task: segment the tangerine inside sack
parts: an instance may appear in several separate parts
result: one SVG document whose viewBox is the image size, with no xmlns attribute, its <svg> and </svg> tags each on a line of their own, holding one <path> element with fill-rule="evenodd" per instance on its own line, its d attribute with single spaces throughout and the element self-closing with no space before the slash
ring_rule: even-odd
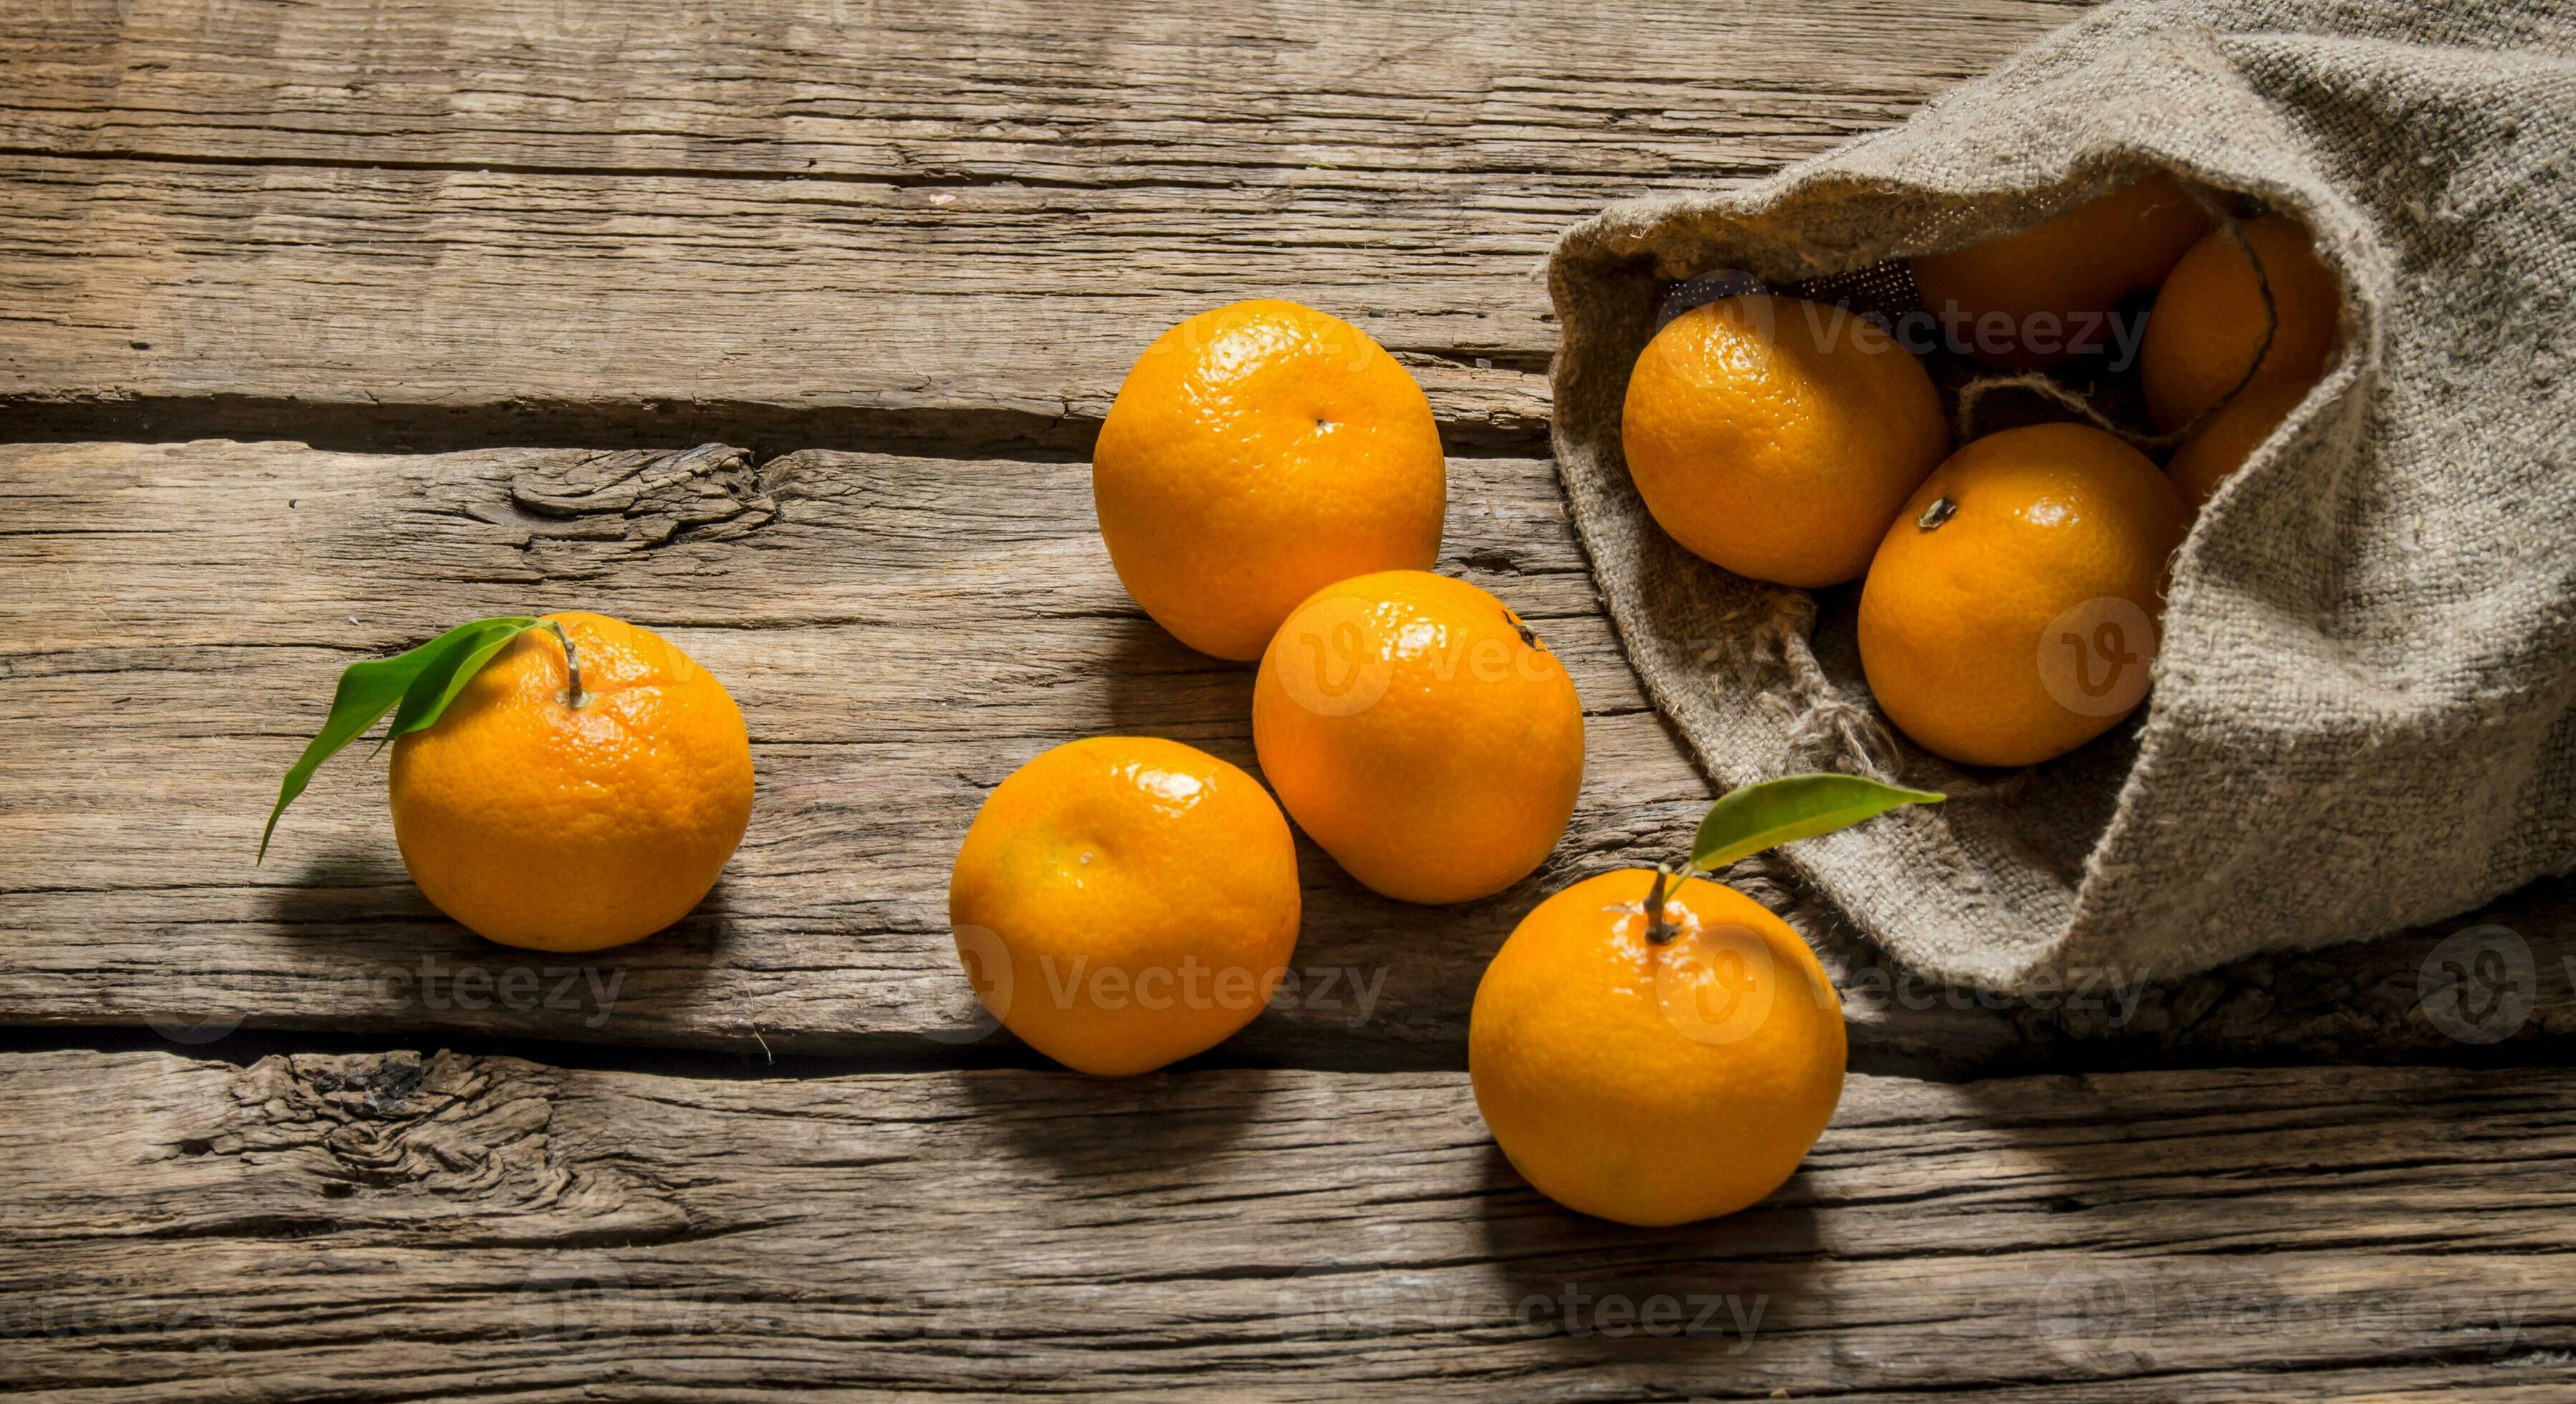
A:
<svg viewBox="0 0 2576 1404">
<path fill-rule="evenodd" d="M 1639 495 L 1659 524 L 1693 553 L 1744 576 L 1802 587 L 1828 586 L 1859 578 L 1896 512 L 1949 446 L 1940 397 L 1918 360 L 1875 323 L 1823 302 L 1752 291 L 1711 301 L 1672 317 L 1639 355 L 1622 404 L 1621 446 Z"/>
<path fill-rule="evenodd" d="M 1857 640 L 1863 674 L 1877 708 L 1908 740 L 1956 763 L 1982 766 L 2024 766 L 2054 759 L 2110 730 L 2128 716 L 2147 690 L 2169 560 L 2189 527 L 2190 509 L 2154 463 L 2112 434 L 2082 424 L 2052 423 L 2006 430 L 1973 440 L 1931 473 L 1897 515 L 1871 564 L 1858 611 Z"/>
<path fill-rule="evenodd" d="M 2008 990 L 2112 968 L 2129 978 L 2182 975 L 2249 954 L 2350 941 L 2470 910 L 2569 863 L 2576 824 L 2576 748 L 2558 744 L 2576 688 L 2576 639 L 2555 624 L 2576 610 L 2576 478 L 2548 460 L 2576 413 L 2559 346 L 2565 290 L 2576 199 L 2540 153 L 2576 145 L 2576 117 L 2535 86 L 2466 84 L 2448 58 L 2463 44 L 2505 50 L 2576 30 L 2564 13 L 2516 3 L 2439 16 L 2404 4 L 2186 0 L 2099 9 L 1907 120 L 1754 186 L 1617 204 L 1562 237 L 1548 275 L 1563 339 L 1552 370 L 1554 447 L 1571 509 L 1632 665 L 1717 787 L 1806 768 L 1856 771 L 1954 792 L 1940 810 L 1786 849 L 1786 861 L 1899 961 L 1936 978 Z M 1828 302 L 1835 282 L 1912 300 L 1902 267 L 2048 225 L 2161 171 L 2216 197 L 2226 220 L 2115 309 L 2170 371 L 2112 401 L 2081 357 L 2054 367 L 2060 387 L 2218 485 L 2174 558 L 2150 689 L 2131 722 L 2029 768 L 1961 766 L 1899 739 L 1862 675 L 1853 592 L 1788 589 L 1709 564 L 1660 526 L 1621 446 L 1621 408 L 1667 299 L 1684 280 L 1736 281 Z M 2014 372 L 1971 349 L 1929 368 L 1946 390 Z M 2074 413 L 2048 390 L 1987 394 L 1983 410 L 2063 419 Z M 2436 202 L 2386 174 L 2439 169 L 2475 185 Z M 2254 395 L 2315 377 L 2278 420 Z M 2326 279 L 2311 279 L 2273 229 L 2300 233 Z"/>
<path fill-rule="evenodd" d="M 1960 335 L 1965 348 L 1998 367 L 2021 371 L 2042 370 L 2073 356 L 2102 353 L 2114 345 L 2112 321 L 2124 298 L 2156 288 L 2213 225 L 2207 197 L 2168 172 L 2154 170 L 2029 228 L 1906 261 L 1922 307 Z"/>
</svg>

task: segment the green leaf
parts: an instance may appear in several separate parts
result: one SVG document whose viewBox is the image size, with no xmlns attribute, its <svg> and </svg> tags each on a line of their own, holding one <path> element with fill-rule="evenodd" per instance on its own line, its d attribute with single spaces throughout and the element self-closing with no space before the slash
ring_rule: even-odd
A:
<svg viewBox="0 0 2576 1404">
<path fill-rule="evenodd" d="M 409 651 L 391 658 L 355 663 L 343 671 L 323 726 L 285 776 L 263 833 L 258 854 L 261 861 L 282 812 L 304 791 L 317 768 L 399 705 L 411 710 L 410 693 L 430 670 L 445 664 L 434 690 L 446 694 L 436 698 L 434 710 L 426 698 L 417 710 L 428 711 L 432 722 L 454 692 L 447 685 L 452 678 L 458 688 L 472 673 L 461 665 L 499 628 L 508 627 L 508 638 L 538 622 L 533 617 L 499 617 L 462 624 Z M 496 645 L 474 661 L 476 669 L 489 659 Z"/>
<path fill-rule="evenodd" d="M 1785 777 L 1739 788 L 1716 800 L 1703 819 L 1694 838 L 1690 869 L 1709 872 L 1780 844 L 1838 831 L 1902 805 L 1943 802 L 1943 794 L 1890 786 L 1856 776 L 1828 773 L 1812 773 Z"/>
<path fill-rule="evenodd" d="M 476 621 L 441 637 L 452 642 L 424 646 L 424 653 L 434 650 L 406 690 L 379 748 L 398 736 L 433 726 L 458 694 L 500 649 L 539 623 L 534 618 L 505 616 Z"/>
</svg>

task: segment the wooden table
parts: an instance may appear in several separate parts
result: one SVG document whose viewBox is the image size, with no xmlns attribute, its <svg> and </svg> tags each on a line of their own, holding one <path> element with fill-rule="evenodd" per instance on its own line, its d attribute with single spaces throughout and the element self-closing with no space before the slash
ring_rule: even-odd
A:
<svg viewBox="0 0 2576 1404">
<path fill-rule="evenodd" d="M 916 0 L 52 0 L 0 19 L 0 1303 L 0 1383 L 76 1398 L 698 1397 L 1219 1387 L 1254 1395 L 2397 1397 L 2463 1388 L 2540 1400 L 2575 1389 L 2576 892 L 2557 881 L 2435 929 L 2173 981 L 2013 1001 L 1911 977 L 1803 900 L 1793 907 L 1845 991 L 1858 1076 L 1806 1169 L 1755 1211 L 1679 1231 L 1628 1231 L 1560 1212 L 1518 1183 L 1482 1133 L 1463 1078 L 1464 1013 L 1483 961 L 1542 889 L 1679 851 L 1710 790 L 1642 696 L 1602 612 L 1545 455 L 1552 326 L 1534 271 L 1558 229 L 1615 197 L 1750 178 L 1890 121 L 2079 12 L 2044 0 L 1325 4 L 1056 6 Z M 1376 900 L 1304 848 L 1307 918 L 1287 1005 L 1181 1071 L 1115 1083 L 1064 1075 L 979 1022 L 944 933 L 946 864 L 984 791 L 1042 747 L 1103 730 L 1171 735 L 1248 766 L 1248 672 L 1181 649 L 1117 588 L 1089 515 L 1087 448 L 1128 361 L 1163 325 L 1255 293 L 1293 297 L 1353 319 L 1406 361 L 1431 395 L 1453 457 L 1444 568 L 1530 615 L 1576 675 L 1592 739 L 1582 811 L 1546 870 L 1495 900 L 1437 912 Z M 474 615 L 577 605 L 652 624 L 726 678 L 750 718 L 760 788 L 751 833 L 714 897 L 672 933 L 586 962 L 480 944 L 409 886 L 361 752 L 331 765 L 254 868 L 264 809 L 340 669 Z M 2461 931 L 2495 925 L 2527 960 L 2471 1007 L 2450 995 Z"/>
</svg>

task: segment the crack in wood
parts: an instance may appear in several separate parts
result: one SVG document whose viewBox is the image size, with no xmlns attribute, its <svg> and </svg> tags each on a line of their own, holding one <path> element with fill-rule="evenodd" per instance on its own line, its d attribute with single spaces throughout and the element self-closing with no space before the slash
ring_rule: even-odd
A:
<svg viewBox="0 0 2576 1404">
<path fill-rule="evenodd" d="M 685 539 L 737 541 L 778 519 L 779 499 L 764 486 L 746 451 L 714 443 L 678 452 L 622 451 L 567 461 L 551 460 L 513 474 L 507 487 L 510 507 L 551 524 L 532 529 L 527 548 L 532 554 L 539 539 L 601 539 L 603 527 L 627 543 L 650 549 Z"/>
<path fill-rule="evenodd" d="M 202 1123 L 181 1128 L 166 1144 L 174 1158 L 231 1157 L 296 1165 L 319 1201 L 308 1214 L 186 1215 L 150 1228 L 162 1237 L 299 1236 L 313 1222 L 333 1231 L 370 1223 L 420 1230 L 443 1218 L 450 1235 L 515 1245 L 666 1241 L 689 1233 L 692 1219 L 667 1193 L 631 1168 L 567 1154 L 552 1125 L 561 1082 L 549 1069 L 467 1055 L 397 1051 L 379 1055 L 270 1056 L 232 1074 L 227 1103 Z M 387 1218 L 379 1210 L 398 1202 L 400 1211 Z"/>
</svg>

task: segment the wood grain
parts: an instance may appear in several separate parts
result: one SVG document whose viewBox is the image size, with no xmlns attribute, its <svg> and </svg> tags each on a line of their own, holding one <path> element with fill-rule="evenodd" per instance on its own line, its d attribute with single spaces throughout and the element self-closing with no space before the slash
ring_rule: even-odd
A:
<svg viewBox="0 0 2576 1404">
<path fill-rule="evenodd" d="M 1805 1168 L 1770 1201 L 1734 1218 L 1673 1230 L 1632 1230 L 1567 1214 L 1526 1190 L 1486 1138 L 1463 1075 L 1231 1070 L 1113 1082 L 1008 1070 L 758 1082 L 573 1071 L 447 1054 L 272 1058 L 246 1068 L 155 1054 L 0 1056 L 0 1277 L 13 1336 L 0 1381 L 66 1398 L 197 1398 L 217 1379 L 231 1400 L 558 1395 L 626 1399 L 874 1392 L 1125 1391 L 1184 1381 L 1285 1400 L 1370 1392 L 1559 1398 L 1976 1393 L 2115 1399 L 2325 1398 L 2467 1386 L 2535 1398 L 2576 1385 L 2576 1276 L 2564 1253 L 2576 1151 L 2576 1073 L 2309 1069 L 2025 1079 L 1955 1086 L 1859 1076 Z M 98 1135 L 59 1134 L 113 1107 Z"/>
<path fill-rule="evenodd" d="M 621 445 L 729 435 L 766 449 L 925 442 L 1083 446 L 1136 352 L 1179 317 L 1250 294 L 1293 296 L 1353 320 L 1415 366 L 1456 444 L 1535 443 L 1545 434 L 1544 369 L 1557 339 L 1534 271 L 1560 228 L 1627 194 L 1745 179 L 1885 124 L 2081 11 L 2049 0 L 1877 0 L 1824 15 L 1794 0 L 1710 8 L 1658 0 L 1589 5 L 1173 0 L 1133 7 L 771 0 L 751 5 L 595 0 L 531 7 L 504 0 L 70 0 L 0 16 L 0 404 L 27 435 L 250 434 L 352 443 Z"/>
<path fill-rule="evenodd" d="M 1082 454 L 1127 364 L 1162 325 L 1240 295 L 1288 295 L 1351 318 L 1414 369 L 1458 457 L 1444 570 L 1490 587 L 1535 621 L 1586 697 L 1591 767 L 1576 824 L 1544 872 L 1494 901 L 1436 912 L 1371 897 L 1300 841 L 1308 916 L 1288 997 L 1194 1071 L 1115 1083 L 1005 1067 L 753 1082 L 406 1052 L 209 1061 L 157 1052 L 0 1053 L 0 1388 L 60 1399 L 755 1398 L 1221 1388 L 1252 1396 L 2266 1398 L 2567 1397 L 2576 1384 L 2576 1276 L 2565 1264 L 2576 1073 L 2425 1068 L 2132 1073 L 1942 1084 L 1860 1075 L 1808 1167 L 1768 1204 L 1723 1223 L 1650 1233 L 1574 1218 L 1529 1193 L 1485 1138 L 1460 1067 L 1466 1004 L 1487 955 L 1543 889 L 1680 851 L 1707 791 L 1621 661 L 1541 451 L 1555 331 L 1532 273 L 1559 228 L 1624 195 L 1754 178 L 1903 114 L 2083 9 L 2047 0 L 1865 0 L 1859 5 L 1290 0 L 1039 7 L 1013 0 L 68 0 L 0 15 L 0 440 L 287 438 L 377 454 L 214 442 L 0 445 L 0 1025 L 131 1026 L 222 1055 L 235 1028 L 622 1044 L 850 1057 L 874 1068 L 1033 1060 L 978 1018 L 944 932 L 947 859 L 984 792 L 1045 745 L 1106 730 L 1171 734 L 1249 766 L 1248 672 L 1182 650 L 1124 599 L 1092 532 Z M 750 718 L 761 785 L 751 836 L 715 896 L 678 929 L 604 958 L 537 957 L 479 943 L 422 902 L 393 851 L 372 766 L 336 761 L 253 868 L 258 820 L 340 669 L 476 613 L 594 607 L 659 627 L 726 678 Z M 1911 980 L 1812 906 L 1789 905 L 1843 988 L 1857 1067 L 1940 1075 L 2181 1061 L 2562 1059 L 2576 1033 L 2576 888 L 2555 882 L 2437 930 L 2144 986 L 2106 970 L 2070 993 L 2012 1001 Z M 2506 973 L 2457 959 L 2476 925 Z"/>
<path fill-rule="evenodd" d="M 154 1025 L 184 1040 L 248 1025 L 353 1032 L 420 1030 L 934 1059 L 993 1055 L 945 931 L 947 864 L 985 791 L 1047 745 L 1104 731 L 1173 735 L 1249 767 L 1249 670 L 1191 654 L 1142 617 L 1116 583 L 1092 524 L 1083 465 L 800 452 L 760 465 L 717 446 L 675 454 L 494 450 L 434 456 L 355 456 L 284 445 L 205 443 L 0 447 L 0 901 L 0 1021 Z M 404 875 L 364 751 L 334 761 L 286 819 L 264 868 L 250 862 L 276 780 L 318 721 L 338 670 L 481 614 L 593 607 L 661 629 L 723 677 L 747 712 L 760 780 L 751 834 L 710 902 L 672 932 L 591 962 L 533 956 L 481 943 L 428 908 Z M 1541 873 L 1488 902 L 1433 910 L 1377 899 L 1303 847 L 1307 914 L 1290 994 L 1220 1052 L 1225 1060 L 1346 1068 L 1462 1066 L 1465 1010 L 1486 958 L 1540 894 L 1585 875 L 1680 854 L 1709 791 L 1639 694 L 1598 607 L 1545 461 L 1455 459 L 1444 569 L 1482 584 L 1531 617 L 1587 701 L 1588 778 L 1572 831 Z M 1838 972 L 1861 1068 L 1941 1073 L 2286 1058 L 2467 1059 L 2538 1056 L 2576 1035 L 2576 903 L 2558 883 L 2529 889 L 2476 920 L 2506 924 L 2528 958 L 2502 991 L 2479 988 L 2472 1044 L 2423 1007 L 2427 989 L 2461 977 L 2433 955 L 2445 928 L 2311 955 L 2267 958 L 2173 985 L 2141 985 L 2111 970 L 2058 994 L 2009 999 L 1914 980 L 1814 910 L 1791 909 Z"/>
</svg>

